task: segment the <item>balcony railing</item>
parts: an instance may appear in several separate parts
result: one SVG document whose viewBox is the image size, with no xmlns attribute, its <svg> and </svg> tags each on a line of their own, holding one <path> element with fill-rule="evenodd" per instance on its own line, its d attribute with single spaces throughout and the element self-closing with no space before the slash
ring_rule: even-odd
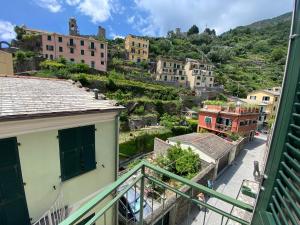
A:
<svg viewBox="0 0 300 225">
<path fill-rule="evenodd" d="M 72 225 L 78 222 L 83 218 L 90 214 L 95 208 L 101 204 L 101 208 L 85 224 L 88 225 L 94 224 L 98 220 L 104 221 L 106 225 L 108 211 L 111 210 L 117 209 L 121 201 L 120 199 L 127 195 L 130 190 L 137 195 L 134 202 L 135 213 L 134 217 L 126 218 L 126 224 L 142 224 L 150 217 L 152 217 L 155 206 L 158 207 L 156 202 L 154 205 L 154 196 L 153 187 L 158 186 L 163 190 L 160 199 L 159 211 L 162 212 L 166 209 L 166 202 L 170 193 L 177 197 L 175 199 L 182 198 L 189 202 L 189 204 L 193 204 L 216 213 L 221 216 L 220 225 L 226 218 L 241 224 L 246 225 L 250 224 L 248 221 L 233 215 L 218 208 L 213 205 L 208 204 L 205 200 L 199 200 L 195 194 L 200 192 L 207 196 L 220 200 L 234 207 L 236 207 L 249 212 L 253 212 L 253 207 L 231 197 L 224 195 L 197 183 L 179 176 L 157 166 L 155 166 L 145 161 L 142 161 L 132 169 L 107 187 L 100 193 L 63 221 L 59 225 Z M 179 183 L 183 186 L 189 188 L 189 191 L 185 192 L 178 188 Z M 163 181 L 167 179 L 174 181 L 168 183 Z M 187 210 L 186 216 L 188 219 L 190 210 Z M 178 183 L 175 187 L 170 184 L 174 182 Z M 122 215 L 123 219 L 129 215 L 125 212 L 126 216 Z M 111 201 L 103 201 L 108 199 L 109 196 Z M 149 211 L 145 210 L 147 205 Z M 205 221 L 206 212 L 203 219 Z M 151 197 L 153 198 L 149 198 L 149 192 Z M 124 202 L 121 203 L 124 207 Z M 118 224 L 116 221 L 114 224 Z"/>
</svg>

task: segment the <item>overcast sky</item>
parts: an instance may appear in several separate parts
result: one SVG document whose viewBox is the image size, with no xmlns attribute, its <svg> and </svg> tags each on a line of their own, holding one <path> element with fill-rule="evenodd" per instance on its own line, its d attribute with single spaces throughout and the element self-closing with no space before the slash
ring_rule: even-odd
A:
<svg viewBox="0 0 300 225">
<path fill-rule="evenodd" d="M 277 16 L 292 10 L 293 0 L 24 0 L 9 0 L 2 7 L 0 15 L 0 40 L 8 40 L 14 37 L 13 29 L 14 25 L 20 25 L 25 24 L 29 27 L 39 29 L 52 31 L 60 33 L 67 33 L 68 18 L 72 16 L 76 17 L 78 21 L 80 32 L 85 34 L 96 33 L 98 25 L 105 26 L 108 38 L 123 37 L 129 33 L 139 35 L 165 36 L 168 31 L 180 27 L 184 32 L 195 23 L 202 30 L 206 27 L 215 28 L 218 34 L 240 25 L 246 25 L 259 20 Z"/>
</svg>

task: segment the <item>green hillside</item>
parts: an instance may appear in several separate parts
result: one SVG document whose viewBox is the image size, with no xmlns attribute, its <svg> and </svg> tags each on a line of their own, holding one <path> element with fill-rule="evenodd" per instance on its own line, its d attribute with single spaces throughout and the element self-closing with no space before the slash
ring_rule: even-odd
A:
<svg viewBox="0 0 300 225">
<path fill-rule="evenodd" d="M 287 13 L 278 17 L 256 22 L 247 26 L 241 26 L 217 36 L 214 30 L 207 28 L 201 34 L 191 28 L 188 36 L 178 35 L 171 31 L 168 34 L 166 38 L 162 37 L 156 38 L 144 37 L 150 40 L 150 59 L 154 61 L 160 55 L 179 59 L 192 58 L 200 58 L 205 54 L 216 66 L 216 80 L 219 84 L 223 84 L 227 93 L 233 95 L 243 97 L 249 92 L 256 89 L 280 85 L 282 80 L 287 49 L 291 17 L 291 13 Z M 123 49 L 123 44 L 122 40 L 110 41 L 110 46 L 114 51 L 111 57 L 117 59 L 123 54 L 122 50 L 116 52 L 116 49 Z"/>
</svg>

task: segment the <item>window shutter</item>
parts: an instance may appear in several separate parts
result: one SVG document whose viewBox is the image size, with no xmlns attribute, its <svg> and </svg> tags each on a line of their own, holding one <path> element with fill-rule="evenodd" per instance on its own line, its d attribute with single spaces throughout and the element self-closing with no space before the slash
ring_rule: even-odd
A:
<svg viewBox="0 0 300 225">
<path fill-rule="evenodd" d="M 92 126 L 88 126 L 66 129 L 59 131 L 59 144 L 60 150 L 61 172 L 61 178 L 63 181 L 89 171 L 96 168 L 95 155 L 95 127 L 93 124 Z"/>
</svg>

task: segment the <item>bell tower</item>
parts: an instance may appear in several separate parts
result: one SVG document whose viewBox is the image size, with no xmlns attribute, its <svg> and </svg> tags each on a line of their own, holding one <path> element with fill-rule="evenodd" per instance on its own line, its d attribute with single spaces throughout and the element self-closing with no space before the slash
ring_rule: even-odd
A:
<svg viewBox="0 0 300 225">
<path fill-rule="evenodd" d="M 79 35 L 79 33 L 76 19 L 73 17 L 69 19 L 69 35 Z"/>
</svg>

